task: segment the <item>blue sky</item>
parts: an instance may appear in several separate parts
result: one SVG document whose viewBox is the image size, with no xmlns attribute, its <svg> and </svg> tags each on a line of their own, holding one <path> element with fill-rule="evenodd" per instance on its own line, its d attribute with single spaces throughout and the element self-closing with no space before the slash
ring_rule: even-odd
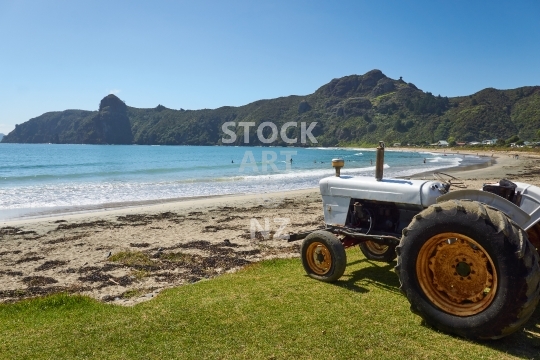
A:
<svg viewBox="0 0 540 360">
<path fill-rule="evenodd" d="M 96 110 L 102 97 L 113 92 L 130 106 L 142 108 L 154 107 L 160 104 L 170 108 L 194 109 L 244 105 L 256 100 L 291 95 L 307 95 L 334 78 L 379 69 L 389 77 L 414 83 L 420 89 L 444 96 L 468 95 L 487 87 L 506 89 L 529 85 L 540 85 L 540 1 L 388 1 L 215 1 L 10 1 L 0 0 L 0 133 L 9 133 L 16 125 L 49 111 L 72 109 Z"/>
</svg>

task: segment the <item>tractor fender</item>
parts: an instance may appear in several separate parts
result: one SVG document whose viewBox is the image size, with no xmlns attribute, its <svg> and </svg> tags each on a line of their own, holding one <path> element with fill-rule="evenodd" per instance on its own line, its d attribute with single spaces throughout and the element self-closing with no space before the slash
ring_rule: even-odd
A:
<svg viewBox="0 0 540 360">
<path fill-rule="evenodd" d="M 450 200 L 470 200 L 480 202 L 495 208 L 501 211 L 511 218 L 516 223 L 523 229 L 525 229 L 525 225 L 529 222 L 531 216 L 513 203 L 499 196 L 489 192 L 478 190 L 456 190 L 458 191 L 453 191 L 437 198 L 437 203 L 439 203 Z"/>
</svg>

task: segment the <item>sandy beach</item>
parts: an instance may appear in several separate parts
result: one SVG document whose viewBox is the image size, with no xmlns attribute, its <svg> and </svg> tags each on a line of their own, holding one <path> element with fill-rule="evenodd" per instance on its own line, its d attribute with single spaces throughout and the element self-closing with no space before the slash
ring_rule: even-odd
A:
<svg viewBox="0 0 540 360">
<path fill-rule="evenodd" d="M 132 305 L 152 298 L 164 289 L 211 278 L 226 272 L 234 271 L 250 263 L 274 257 L 299 257 L 299 242 L 289 243 L 278 236 L 324 227 L 319 190 L 311 189 L 259 195 L 225 196 L 128 207 L 4 222 L 0 222 L 0 302 L 10 302 L 20 299 L 58 292 L 78 293 L 90 296 L 101 301 L 125 305 Z M 487 156 L 492 160 L 490 166 L 477 168 L 455 168 L 442 171 L 458 178 L 470 189 L 480 189 L 483 183 L 495 182 L 503 178 L 540 186 L 540 154 L 520 153 L 517 160 L 512 152 L 478 152 L 478 156 Z M 266 238 L 257 226 L 265 227 L 266 221 L 271 232 Z M 413 178 L 433 179 L 433 174 L 416 174 Z M 436 150 L 449 153 L 453 150 Z"/>
</svg>

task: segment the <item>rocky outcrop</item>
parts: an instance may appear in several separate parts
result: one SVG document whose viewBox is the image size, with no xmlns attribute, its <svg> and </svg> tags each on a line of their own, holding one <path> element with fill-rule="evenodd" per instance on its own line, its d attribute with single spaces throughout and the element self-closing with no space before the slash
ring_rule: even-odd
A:
<svg viewBox="0 0 540 360">
<path fill-rule="evenodd" d="M 129 119 L 127 115 L 127 105 L 112 93 L 101 100 L 98 114 L 94 120 L 94 121 L 101 133 L 101 143 L 114 144 L 130 144 L 133 138 Z"/>
<path fill-rule="evenodd" d="M 127 105 L 112 93 L 101 100 L 98 112 L 78 110 L 68 110 L 61 112 L 51 112 L 30 120 L 24 124 L 16 125 L 15 129 L 1 141 L 15 143 L 68 143 L 101 144 L 131 144 L 133 139 L 131 129 L 131 125 L 127 113 Z"/>
<path fill-rule="evenodd" d="M 385 77 L 379 80 L 376 85 L 371 92 L 371 95 L 374 97 L 393 91 L 397 88 L 396 87 L 393 80 Z"/>
<path fill-rule="evenodd" d="M 381 79 L 387 79 L 392 81 L 393 80 L 387 78 L 380 70 L 375 69 L 368 72 L 362 76 L 361 87 L 362 92 L 366 93 L 371 91 L 378 83 Z"/>
<path fill-rule="evenodd" d="M 379 70 L 372 70 L 363 75 L 352 75 L 343 77 L 338 79 L 334 79 L 329 83 L 318 89 L 316 93 L 326 96 L 335 97 L 341 97 L 364 96 L 368 95 L 377 85 L 380 80 L 384 79 L 391 82 L 395 81 L 388 78 Z"/>
</svg>

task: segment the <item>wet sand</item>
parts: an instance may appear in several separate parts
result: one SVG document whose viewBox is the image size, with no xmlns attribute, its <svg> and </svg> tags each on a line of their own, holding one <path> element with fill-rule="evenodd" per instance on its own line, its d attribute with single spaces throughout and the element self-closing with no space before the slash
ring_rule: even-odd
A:
<svg viewBox="0 0 540 360">
<path fill-rule="evenodd" d="M 150 299 L 164 289 L 214 277 L 225 272 L 234 271 L 247 264 L 275 257 L 299 257 L 299 242 L 289 243 L 279 237 L 280 229 L 282 234 L 301 232 L 324 227 L 319 189 L 309 189 L 271 194 L 215 197 L 137 206 L 13 221 L 0 222 L 0 302 L 9 302 L 24 298 L 59 292 L 66 292 L 88 295 L 102 301 L 125 305 L 131 305 Z M 480 189 L 483 183 L 495 182 L 503 178 L 540 186 L 540 159 L 539 155 L 521 153 L 518 160 L 511 153 L 493 153 L 493 165 L 482 168 L 454 168 L 441 171 L 460 178 L 468 189 Z M 411 177 L 432 179 L 434 175 L 425 173 Z M 264 233 L 266 222 L 270 233 Z M 491 151 L 479 155 L 492 156 Z"/>
</svg>

